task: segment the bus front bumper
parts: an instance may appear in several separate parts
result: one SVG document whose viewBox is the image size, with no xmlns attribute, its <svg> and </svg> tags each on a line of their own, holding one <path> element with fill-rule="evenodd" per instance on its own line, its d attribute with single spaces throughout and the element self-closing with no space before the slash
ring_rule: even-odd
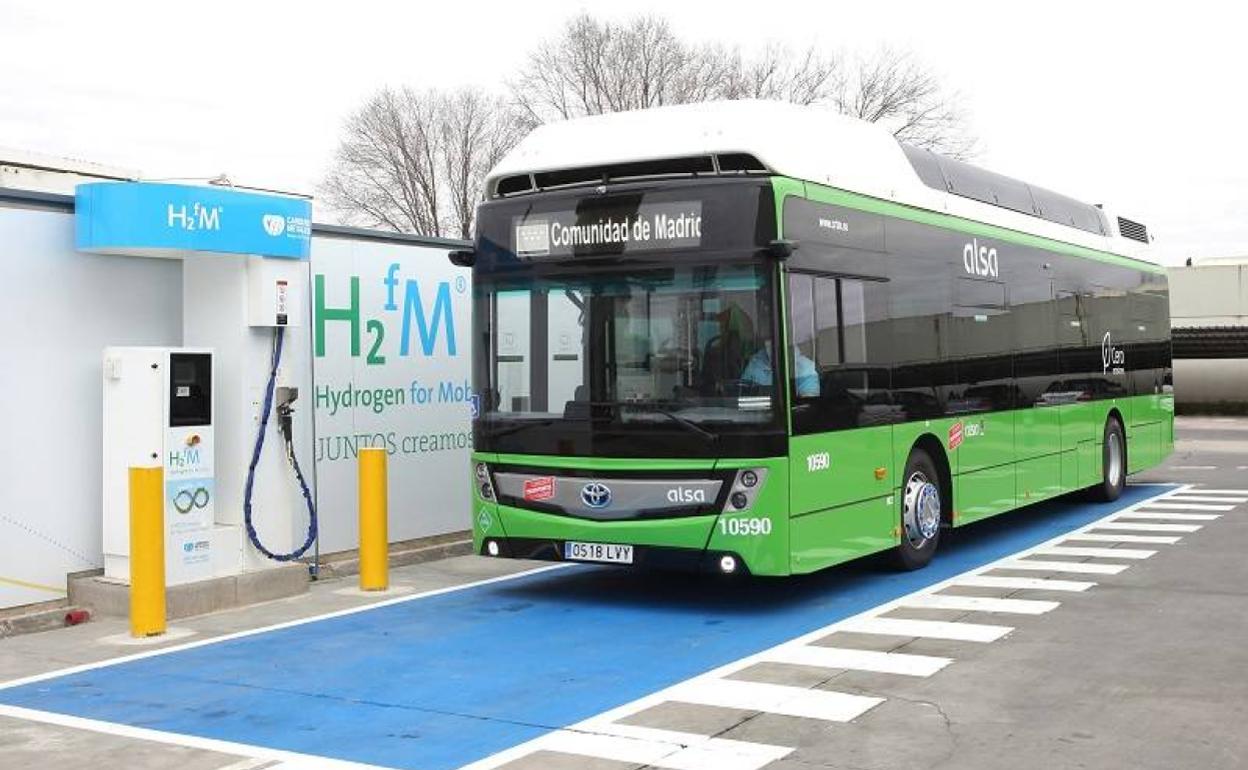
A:
<svg viewBox="0 0 1248 770">
<path fill-rule="evenodd" d="M 497 536 L 482 538 L 479 554 L 486 557 L 525 559 L 545 561 L 614 565 L 647 569 L 746 575 L 750 573 L 745 561 L 734 552 L 655 545 L 628 545 L 628 562 L 591 558 L 576 558 L 569 547 L 569 541 L 548 539 Z"/>
</svg>

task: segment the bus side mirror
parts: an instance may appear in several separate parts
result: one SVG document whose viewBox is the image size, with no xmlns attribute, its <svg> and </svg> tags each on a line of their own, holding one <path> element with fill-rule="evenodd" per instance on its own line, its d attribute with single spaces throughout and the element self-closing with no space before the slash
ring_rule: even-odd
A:
<svg viewBox="0 0 1248 770">
<path fill-rule="evenodd" d="M 474 266 L 476 258 L 475 250 L 460 250 L 450 251 L 447 256 L 449 260 L 453 265 L 470 268 Z"/>
<path fill-rule="evenodd" d="M 798 241 L 783 239 L 777 239 L 769 242 L 767 250 L 768 255 L 775 259 L 783 261 L 788 259 L 799 246 Z"/>
</svg>

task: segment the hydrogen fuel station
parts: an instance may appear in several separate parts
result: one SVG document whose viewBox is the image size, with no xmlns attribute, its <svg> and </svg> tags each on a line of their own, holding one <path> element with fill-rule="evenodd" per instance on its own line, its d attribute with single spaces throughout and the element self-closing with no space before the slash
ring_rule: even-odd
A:
<svg viewBox="0 0 1248 770">
<path fill-rule="evenodd" d="M 307 199 L 212 187 L 132 182 L 105 182 L 79 185 L 76 197 L 76 247 L 83 252 L 182 260 L 183 345 L 177 348 L 110 346 L 103 352 L 103 541 L 105 578 L 121 582 L 129 581 L 127 468 L 156 465 L 164 470 L 164 535 L 167 582 L 174 585 L 249 572 L 302 556 L 316 541 L 316 514 L 313 490 L 302 469 L 310 463 L 312 419 L 299 420 L 294 406 L 301 388 L 307 350 L 285 344 L 286 328 L 307 325 L 311 207 Z"/>
</svg>

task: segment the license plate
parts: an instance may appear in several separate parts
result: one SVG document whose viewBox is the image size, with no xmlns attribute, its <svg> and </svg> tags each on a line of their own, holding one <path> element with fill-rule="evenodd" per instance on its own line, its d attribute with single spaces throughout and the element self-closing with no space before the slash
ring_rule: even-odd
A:
<svg viewBox="0 0 1248 770">
<path fill-rule="evenodd" d="M 627 564 L 633 564 L 633 545 L 576 542 L 565 542 L 565 558 L 569 560 Z"/>
</svg>

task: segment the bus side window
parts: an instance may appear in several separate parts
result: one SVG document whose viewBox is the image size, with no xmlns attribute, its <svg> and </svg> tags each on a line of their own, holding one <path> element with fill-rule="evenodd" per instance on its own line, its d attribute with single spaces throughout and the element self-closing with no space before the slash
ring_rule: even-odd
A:
<svg viewBox="0 0 1248 770">
<path fill-rule="evenodd" d="M 884 284 L 814 275 L 792 274 L 790 278 L 790 391 L 793 397 L 793 426 L 796 434 L 813 433 L 888 422 L 888 369 L 883 366 L 871 366 L 868 361 L 870 329 L 884 333 L 887 322 L 884 317 L 874 318 L 870 309 L 873 299 L 884 315 L 888 304 L 882 297 L 870 295 L 881 291 Z"/>
<path fill-rule="evenodd" d="M 1013 326 L 1006 300 L 1004 284 L 996 281 L 959 277 L 954 280 L 954 307 L 951 322 L 958 384 L 961 390 L 956 397 L 950 399 L 949 411 L 956 414 L 1012 409 L 1018 399 L 1015 393 L 1013 357 Z"/>
</svg>

